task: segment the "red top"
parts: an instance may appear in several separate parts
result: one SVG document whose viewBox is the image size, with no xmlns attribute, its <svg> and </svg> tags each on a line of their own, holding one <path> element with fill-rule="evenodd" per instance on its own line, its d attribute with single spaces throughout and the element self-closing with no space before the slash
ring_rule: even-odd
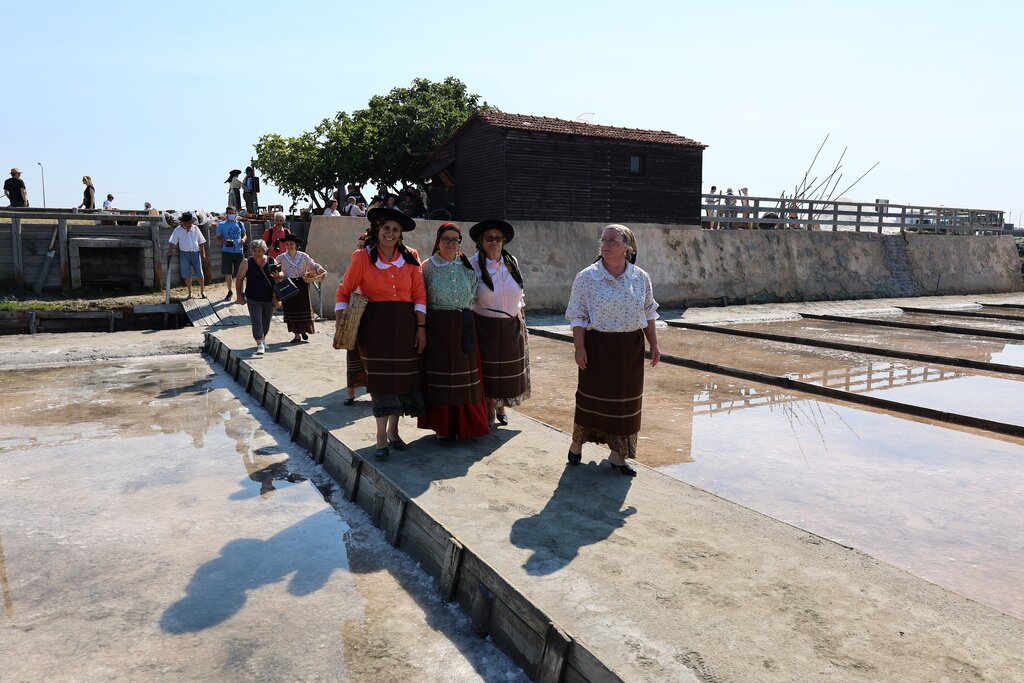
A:
<svg viewBox="0 0 1024 683">
<path fill-rule="evenodd" d="M 388 301 L 409 302 L 425 306 L 427 299 L 421 268 L 404 261 L 400 267 L 390 266 L 382 268 L 371 262 L 368 249 L 362 249 L 353 253 L 350 266 L 346 271 L 344 277 L 337 290 L 336 303 L 349 303 L 351 293 L 357 289 L 371 302 L 381 302 Z M 384 257 L 380 254 L 379 262 L 393 263 L 401 258 L 401 253 L 396 249 L 392 261 L 383 261 Z M 408 250 L 419 260 L 419 254 L 413 249 Z"/>
<path fill-rule="evenodd" d="M 267 255 L 271 257 L 277 257 L 286 250 L 276 244 L 277 240 L 290 233 L 286 227 L 282 225 L 279 230 L 276 224 L 265 230 L 262 237 L 263 241 L 267 243 L 268 248 Z"/>
</svg>

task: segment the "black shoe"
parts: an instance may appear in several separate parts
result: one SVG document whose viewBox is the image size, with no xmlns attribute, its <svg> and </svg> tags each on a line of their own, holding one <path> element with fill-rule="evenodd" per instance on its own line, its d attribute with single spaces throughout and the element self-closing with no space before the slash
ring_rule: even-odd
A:
<svg viewBox="0 0 1024 683">
<path fill-rule="evenodd" d="M 627 464 L 617 465 L 609 461 L 609 465 L 614 469 L 619 471 L 620 474 L 631 477 L 637 477 L 637 472 L 634 468 Z"/>
<path fill-rule="evenodd" d="M 503 426 L 508 426 L 508 418 L 506 414 L 496 414 L 496 418 L 499 423 Z"/>
<path fill-rule="evenodd" d="M 302 333 L 301 335 L 301 339 L 304 341 L 308 341 L 308 336 L 306 333 Z"/>
<path fill-rule="evenodd" d="M 300 337 L 293 337 L 295 338 L 291 339 L 289 343 L 294 344 L 299 343 L 302 341 Z"/>
<path fill-rule="evenodd" d="M 232 299 L 233 295 L 231 291 L 228 291 L 228 292 L 224 298 L 223 301 L 228 301 Z"/>
<path fill-rule="evenodd" d="M 353 405 L 355 401 L 354 397 L 350 398 L 346 398 L 343 403 L 345 406 L 349 406 Z"/>
<path fill-rule="evenodd" d="M 398 451 L 404 451 L 408 445 L 400 439 L 402 438 L 393 439 L 388 438 L 388 442 L 392 448 Z"/>
<path fill-rule="evenodd" d="M 580 464 L 582 459 L 582 453 L 574 453 L 569 449 L 567 459 L 569 464 L 575 466 Z"/>
<path fill-rule="evenodd" d="M 386 447 L 380 448 L 375 448 L 375 457 L 380 460 L 387 459 L 390 453 L 389 448 L 385 446 Z"/>
</svg>

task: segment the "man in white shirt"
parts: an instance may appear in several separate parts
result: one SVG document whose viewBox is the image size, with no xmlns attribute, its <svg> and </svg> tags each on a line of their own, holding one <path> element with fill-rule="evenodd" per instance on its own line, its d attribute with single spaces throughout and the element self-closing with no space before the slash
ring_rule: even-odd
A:
<svg viewBox="0 0 1024 683">
<path fill-rule="evenodd" d="M 105 200 L 102 205 L 103 209 L 108 211 L 112 209 L 113 207 L 112 203 L 115 197 L 111 194 L 108 194 Z"/>
<path fill-rule="evenodd" d="M 346 205 L 342 211 L 345 215 L 359 217 L 365 217 L 365 212 L 356 204 L 356 198 L 349 196 Z"/>
<path fill-rule="evenodd" d="M 205 292 L 205 280 L 202 268 L 202 261 L 205 257 L 205 239 L 198 227 L 193 226 L 194 216 L 189 212 L 183 212 L 180 217 L 180 225 L 175 228 L 171 235 L 169 242 L 169 252 L 172 256 L 176 247 L 178 252 L 181 276 L 187 289 L 187 299 L 192 299 L 192 280 L 195 276 L 199 280 L 200 298 L 207 298 Z"/>
</svg>

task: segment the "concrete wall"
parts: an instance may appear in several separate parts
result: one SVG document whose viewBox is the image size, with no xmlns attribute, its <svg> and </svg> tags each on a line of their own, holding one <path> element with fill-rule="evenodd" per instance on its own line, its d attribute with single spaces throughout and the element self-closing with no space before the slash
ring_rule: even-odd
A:
<svg viewBox="0 0 1024 683">
<path fill-rule="evenodd" d="M 638 265 L 651 274 L 656 298 L 663 305 L 733 303 L 869 298 L 889 296 L 890 273 L 877 233 L 735 230 L 706 231 L 693 226 L 632 224 L 639 246 Z M 1012 238 L 945 235 L 908 235 L 908 255 L 916 278 L 926 293 L 973 293 L 1023 290 L 1018 259 Z M 526 282 L 527 305 L 530 310 L 564 310 L 573 277 L 596 257 L 601 223 L 516 221 L 516 238 L 508 248 L 519 259 Z M 330 272 L 322 289 L 329 304 L 353 251 L 356 237 L 367 225 L 365 219 L 314 216 L 307 251 Z M 427 257 L 440 221 L 417 221 L 417 229 L 405 236 L 405 242 Z M 467 223 L 461 224 L 467 234 L 466 251 L 472 254 Z"/>
</svg>

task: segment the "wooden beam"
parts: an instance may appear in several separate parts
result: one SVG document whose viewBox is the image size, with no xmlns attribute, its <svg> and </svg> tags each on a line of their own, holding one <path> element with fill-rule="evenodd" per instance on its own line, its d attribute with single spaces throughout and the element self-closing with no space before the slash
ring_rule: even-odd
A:
<svg viewBox="0 0 1024 683">
<path fill-rule="evenodd" d="M 61 290 L 63 294 L 71 289 L 71 277 L 69 264 L 68 241 L 68 227 L 66 218 L 58 218 L 58 252 L 61 286 Z"/>
<path fill-rule="evenodd" d="M 442 598 L 446 603 L 452 602 L 456 590 L 458 573 L 461 562 L 461 558 L 463 549 L 463 545 L 453 537 L 450 537 L 441 574 L 439 578 L 439 585 Z"/>
<path fill-rule="evenodd" d="M 344 484 L 344 496 L 347 501 L 354 502 L 358 493 L 358 487 L 363 461 L 359 456 L 353 455 L 348 475 Z M 376 521 L 374 525 L 379 525 Z"/>
<path fill-rule="evenodd" d="M 405 515 L 407 501 L 403 498 L 396 496 L 387 501 L 387 519 L 386 538 L 390 545 L 397 547 L 399 546 L 401 530 Z"/>
<path fill-rule="evenodd" d="M 552 622 L 548 628 L 543 651 L 536 675 L 534 679 L 537 683 L 560 683 L 563 679 L 567 654 L 572 642 L 572 638 Z"/>
<path fill-rule="evenodd" d="M 21 225 L 21 219 L 18 215 L 11 218 L 11 237 L 14 277 L 16 287 L 20 289 L 24 287 L 25 283 L 24 278 L 24 264 Z"/>
<path fill-rule="evenodd" d="M 486 585 L 480 583 L 474 596 L 471 608 L 471 619 L 474 630 L 479 636 L 484 637 L 488 634 L 491 611 L 495 595 Z"/>
</svg>

